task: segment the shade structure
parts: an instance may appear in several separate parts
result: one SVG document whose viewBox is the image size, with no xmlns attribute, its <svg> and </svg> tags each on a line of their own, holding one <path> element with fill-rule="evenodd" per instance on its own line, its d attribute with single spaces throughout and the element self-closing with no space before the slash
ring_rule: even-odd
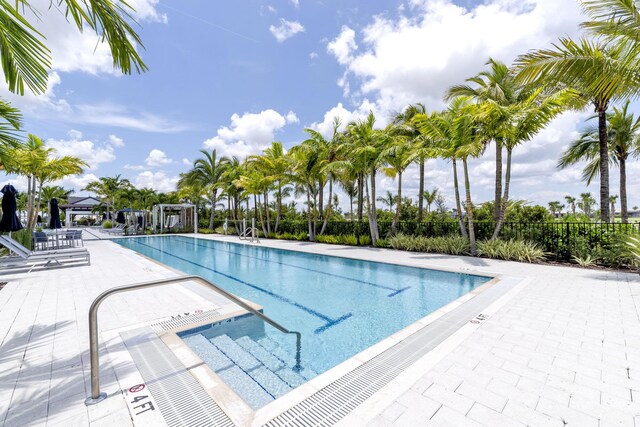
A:
<svg viewBox="0 0 640 427">
<path fill-rule="evenodd" d="M 17 231 L 23 228 L 23 227 L 16 213 L 17 209 L 16 197 L 17 191 L 12 185 L 9 184 L 4 186 L 0 192 L 3 193 L 2 208 L 3 213 L 0 222 L 0 231 L 9 232 Z"/>
<path fill-rule="evenodd" d="M 51 214 L 50 216 L 49 227 L 52 229 L 58 229 L 62 227 L 60 219 L 60 215 L 59 204 L 57 199 L 53 198 L 50 202 L 50 210 Z"/>
<path fill-rule="evenodd" d="M 124 213 L 121 209 L 121 211 L 118 211 L 116 217 L 116 222 L 122 224 L 126 223 L 125 222 L 125 218 Z"/>
</svg>

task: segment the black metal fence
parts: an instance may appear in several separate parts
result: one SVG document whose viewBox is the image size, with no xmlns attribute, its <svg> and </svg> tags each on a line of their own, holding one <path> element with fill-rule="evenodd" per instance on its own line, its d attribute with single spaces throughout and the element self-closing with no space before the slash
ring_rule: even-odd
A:
<svg viewBox="0 0 640 427">
<path fill-rule="evenodd" d="M 505 222 L 500 235 L 502 239 L 514 239 L 531 241 L 539 245 L 554 258 L 559 261 L 569 261 L 575 256 L 581 256 L 598 251 L 620 241 L 621 236 L 633 234 L 640 234 L 640 223 L 585 223 L 563 222 L 529 223 Z M 455 221 L 430 222 L 402 221 L 397 224 L 397 232 L 409 235 L 432 237 L 438 237 L 454 235 L 460 235 L 459 223 Z M 330 221 L 325 231 L 326 235 L 369 235 L 369 227 L 367 221 Z M 308 232 L 308 225 L 306 221 L 290 221 L 285 220 L 279 222 L 278 233 L 286 233 L 297 234 Z M 474 222 L 475 233 L 478 240 L 487 239 L 491 237 L 495 228 L 495 223 L 488 221 Z M 391 222 L 379 222 L 378 226 L 381 239 L 391 235 Z M 322 223 L 318 222 L 317 229 L 319 233 Z M 274 230 L 275 221 L 270 229 Z"/>
</svg>

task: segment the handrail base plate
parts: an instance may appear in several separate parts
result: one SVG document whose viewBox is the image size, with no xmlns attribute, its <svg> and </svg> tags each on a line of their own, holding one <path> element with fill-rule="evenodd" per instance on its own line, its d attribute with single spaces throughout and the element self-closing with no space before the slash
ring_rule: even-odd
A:
<svg viewBox="0 0 640 427">
<path fill-rule="evenodd" d="M 89 406 L 94 405 L 102 401 L 107 398 L 107 394 L 105 392 L 101 392 L 98 397 L 94 399 L 94 398 L 90 396 L 86 398 L 84 402 L 86 406 Z"/>
</svg>

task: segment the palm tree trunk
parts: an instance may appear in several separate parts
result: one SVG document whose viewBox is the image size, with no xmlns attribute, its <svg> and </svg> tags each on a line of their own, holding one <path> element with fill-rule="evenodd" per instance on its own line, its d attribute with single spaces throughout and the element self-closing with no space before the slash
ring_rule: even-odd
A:
<svg viewBox="0 0 640 427">
<path fill-rule="evenodd" d="M 270 220 L 270 210 L 268 202 L 268 191 L 267 189 L 264 193 L 264 206 L 266 217 L 266 229 L 267 233 L 265 235 L 266 238 L 270 233 L 271 231 Z"/>
<path fill-rule="evenodd" d="M 262 230 L 264 234 L 265 237 L 268 237 L 268 235 L 267 231 L 265 227 L 265 223 L 260 200 L 260 196 L 259 194 L 257 198 L 258 202 L 258 208 L 259 220 L 261 224 Z"/>
<path fill-rule="evenodd" d="M 491 239 L 496 239 L 500 232 L 503 225 L 508 201 L 509 197 L 510 179 L 511 173 L 511 167 L 512 149 L 507 148 L 507 161 L 505 179 L 504 196 L 501 201 L 500 206 L 500 211 L 497 223 L 493 234 Z"/>
<path fill-rule="evenodd" d="M 455 195 L 458 220 L 462 237 L 468 238 L 467 230 L 466 229 L 463 218 L 459 190 L 459 186 L 457 172 L 457 166 L 456 161 L 454 158 L 452 161 L 453 166 L 454 184 L 454 189 Z"/>
<path fill-rule="evenodd" d="M 628 221 L 627 199 L 626 178 L 626 159 L 622 157 L 619 161 L 620 177 L 620 187 L 621 213 L 621 219 L 622 223 L 627 223 Z"/>
<path fill-rule="evenodd" d="M 357 179 L 358 185 L 358 209 L 357 213 L 358 217 L 358 221 L 362 222 L 363 218 L 364 192 L 364 190 L 363 192 L 364 184 L 364 177 L 362 172 L 360 172 Z"/>
<path fill-rule="evenodd" d="M 277 216 L 276 221 L 275 228 L 274 232 L 277 233 L 278 231 L 280 219 L 282 215 L 282 186 L 279 180 L 278 185 L 277 206 Z"/>
<path fill-rule="evenodd" d="M 379 234 L 377 222 L 376 199 L 376 171 L 375 167 L 372 167 L 370 176 L 371 184 L 370 214 L 369 218 L 372 241 L 372 246 L 376 246 L 377 242 L 379 238 Z"/>
<path fill-rule="evenodd" d="M 402 173 L 400 170 L 398 173 L 398 196 L 396 204 L 396 210 L 393 222 L 392 223 L 392 229 L 393 233 L 395 233 L 397 229 L 397 225 L 399 221 L 401 212 L 402 189 Z"/>
<path fill-rule="evenodd" d="M 499 218 L 501 206 L 502 188 L 502 143 L 497 140 L 495 141 L 496 147 L 496 164 L 495 187 L 494 210 L 494 220 L 497 222 Z"/>
<path fill-rule="evenodd" d="M 311 189 L 310 185 L 307 185 L 307 208 L 309 239 L 309 241 L 314 242 L 315 240 L 315 228 L 312 224 L 312 210 L 311 193 Z"/>
<path fill-rule="evenodd" d="M 325 231 L 331 214 L 332 208 L 333 186 L 333 177 L 331 174 L 329 177 L 329 199 L 326 213 L 320 233 L 322 235 Z"/>
<path fill-rule="evenodd" d="M 419 183 L 418 206 L 418 222 L 421 222 L 423 219 L 423 213 L 424 191 L 424 183 L 425 163 L 425 159 L 420 159 L 419 168 Z"/>
<path fill-rule="evenodd" d="M 215 193 L 212 193 L 210 200 L 211 205 L 210 214 L 209 226 L 209 230 L 213 230 L 214 223 L 215 207 L 216 201 L 216 197 Z"/>
<path fill-rule="evenodd" d="M 351 194 L 349 195 L 350 201 L 350 221 L 353 221 L 353 195 Z"/>
<path fill-rule="evenodd" d="M 599 145 L 600 167 L 600 218 L 602 222 L 609 222 L 610 218 L 609 213 L 609 178 L 608 137 L 607 130 L 606 107 L 604 108 L 597 108 L 598 116 Z"/>
<path fill-rule="evenodd" d="M 323 179 L 319 179 L 318 183 L 319 185 L 318 190 L 318 203 L 317 208 L 319 215 L 320 219 L 324 218 L 324 207 L 323 203 L 324 199 L 324 183 Z"/>
<path fill-rule="evenodd" d="M 467 159 L 463 157 L 463 165 L 465 185 L 466 199 L 466 203 L 468 226 L 469 230 L 470 252 L 472 256 L 476 256 L 476 246 L 474 224 L 473 220 L 472 203 L 470 191 L 470 183 L 469 179 L 468 170 Z"/>
<path fill-rule="evenodd" d="M 258 195 L 254 194 L 254 218 L 258 219 L 258 207 L 257 196 Z M 247 202 L 247 206 L 248 204 L 250 202 Z"/>
</svg>

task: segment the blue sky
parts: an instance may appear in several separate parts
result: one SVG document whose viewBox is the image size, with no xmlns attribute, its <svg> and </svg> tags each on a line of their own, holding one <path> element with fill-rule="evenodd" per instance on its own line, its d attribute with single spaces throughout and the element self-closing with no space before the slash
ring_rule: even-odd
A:
<svg viewBox="0 0 640 427">
<path fill-rule="evenodd" d="M 139 187 L 150 186 L 163 191 L 172 189 L 179 173 L 187 170 L 200 148 L 216 148 L 221 154 L 242 156 L 257 152 L 273 140 L 281 140 L 287 147 L 304 139 L 306 126 L 328 133 L 333 116 L 338 114 L 346 122 L 374 110 L 381 127 L 391 114 L 411 102 L 424 102 L 429 109 L 440 109 L 445 88 L 479 72 L 490 56 L 510 63 L 519 52 L 547 46 L 559 36 L 578 34 L 577 24 L 582 18 L 574 0 L 491 0 L 479 3 L 438 0 L 332 1 L 300 0 L 221 2 L 202 0 L 132 0 L 145 49 L 139 49 L 150 70 L 140 75 L 122 76 L 112 70 L 109 52 L 88 31 L 81 35 L 57 12 L 48 10 L 46 0 L 37 0 L 43 12 L 39 28 L 46 35 L 54 56 L 48 92 L 42 96 L 15 97 L 0 88 L 0 93 L 24 110 L 26 129 L 40 136 L 61 153 L 79 155 L 92 165 L 84 175 L 67 179 L 62 184 L 79 188 L 95 177 L 121 173 Z M 529 144 L 515 152 L 514 196 L 542 203 L 586 190 L 579 180 L 579 168 L 557 172 L 555 164 L 563 145 L 568 144 L 589 112 L 565 114 Z M 490 154 L 472 164 L 473 189 L 478 201 L 491 199 L 493 162 Z M 427 187 L 439 186 L 452 204 L 450 165 L 433 160 L 428 164 Z M 417 192 L 417 173 L 412 168 L 405 177 L 405 195 Z M 393 180 L 380 178 L 381 189 L 396 189 Z M 640 172 L 636 163 L 630 165 L 630 174 Z M 630 178 L 631 194 L 637 184 Z M 631 195 L 630 206 L 640 202 Z M 596 185 L 588 189 L 596 194 Z"/>
</svg>

